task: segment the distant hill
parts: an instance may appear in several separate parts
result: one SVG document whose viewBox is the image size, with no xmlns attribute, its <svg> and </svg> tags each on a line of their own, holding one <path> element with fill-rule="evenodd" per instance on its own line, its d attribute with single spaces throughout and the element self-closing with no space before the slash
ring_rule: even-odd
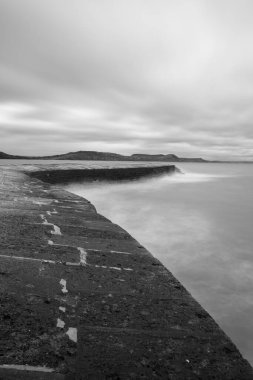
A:
<svg viewBox="0 0 253 380">
<path fill-rule="evenodd" d="M 130 156 L 131 159 L 135 161 L 161 161 L 180 162 L 205 162 L 207 161 L 201 158 L 182 158 L 177 156 L 173 154 L 169 154 L 165 155 L 161 154 L 154 155 L 144 154 L 134 154 Z"/>
<path fill-rule="evenodd" d="M 77 152 L 72 152 L 60 155 L 53 156 L 49 157 L 52 159 L 65 160 L 100 160 L 105 161 L 103 160 L 110 161 L 121 161 L 127 159 L 127 156 L 126 158 L 122 155 L 114 153 L 101 152 L 91 151 L 79 151 Z"/>
<path fill-rule="evenodd" d="M 148 161 L 171 162 L 208 162 L 201 158 L 182 158 L 177 156 L 173 154 L 166 154 L 168 155 L 160 154 L 153 155 L 149 154 L 133 154 L 130 156 L 126 156 L 114 153 L 105 152 L 89 151 L 80 151 L 76 152 L 70 152 L 65 154 L 49 156 L 24 156 L 10 155 L 0 151 L 0 159 L 39 159 L 44 160 L 48 159 L 55 160 L 86 160 L 109 161 Z"/>
<path fill-rule="evenodd" d="M 24 159 L 29 158 L 31 157 L 27 157 L 12 155 L 10 155 L 3 152 L 0 152 L 0 159 Z"/>
</svg>

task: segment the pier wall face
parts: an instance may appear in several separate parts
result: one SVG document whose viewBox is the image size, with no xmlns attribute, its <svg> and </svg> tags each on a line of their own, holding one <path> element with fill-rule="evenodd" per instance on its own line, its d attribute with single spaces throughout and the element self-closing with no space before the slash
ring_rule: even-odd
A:
<svg viewBox="0 0 253 380">
<path fill-rule="evenodd" d="M 88 182 L 100 180 L 101 181 L 123 181 L 136 180 L 145 177 L 173 174 L 180 171 L 176 167 L 175 165 L 163 165 L 165 166 L 145 167 L 119 168 L 83 169 L 63 169 L 36 171 L 32 171 L 28 174 L 33 177 L 52 184 L 59 184 L 73 182 Z"/>
<path fill-rule="evenodd" d="M 54 184 L 70 181 L 70 173 L 54 171 L 48 176 L 46 171 L 29 176 L 18 171 L 2 168 L 0 174 L 0 303 L 1 335 L 0 379 L 171 379 L 175 380 L 196 379 L 246 380 L 253 379 L 253 370 L 234 345 L 205 310 L 198 304 L 176 278 L 138 242 L 119 226 L 97 213 L 95 207 L 87 200 L 65 191 Z M 107 174 L 110 180 L 117 175 Z M 46 179 L 54 185 L 40 181 Z M 94 172 L 90 178 L 95 178 Z"/>
</svg>

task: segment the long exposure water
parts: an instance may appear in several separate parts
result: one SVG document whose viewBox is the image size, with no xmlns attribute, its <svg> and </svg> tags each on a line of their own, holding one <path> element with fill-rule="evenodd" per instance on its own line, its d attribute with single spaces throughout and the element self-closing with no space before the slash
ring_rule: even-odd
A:
<svg viewBox="0 0 253 380">
<path fill-rule="evenodd" d="M 92 184 L 71 184 L 66 189 L 90 200 L 101 213 L 124 228 L 147 248 L 177 277 L 201 304 L 215 319 L 223 329 L 232 339 L 244 356 L 253 364 L 253 198 L 253 164 L 203 164 L 178 163 L 177 166 L 185 173 L 145 180 L 120 183 L 108 183 L 96 182 Z"/>
</svg>

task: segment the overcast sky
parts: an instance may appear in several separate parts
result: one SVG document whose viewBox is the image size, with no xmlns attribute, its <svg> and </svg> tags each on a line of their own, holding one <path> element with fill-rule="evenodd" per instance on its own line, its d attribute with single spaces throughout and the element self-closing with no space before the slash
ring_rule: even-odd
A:
<svg viewBox="0 0 253 380">
<path fill-rule="evenodd" d="M 153 153 L 173 153 L 183 156 L 200 156 L 213 159 L 217 158 L 230 159 L 238 158 L 253 159 L 253 0 L 0 0 L 0 151 L 22 154 L 50 154 L 81 150 L 98 150 L 128 154 L 140 152 Z"/>
</svg>

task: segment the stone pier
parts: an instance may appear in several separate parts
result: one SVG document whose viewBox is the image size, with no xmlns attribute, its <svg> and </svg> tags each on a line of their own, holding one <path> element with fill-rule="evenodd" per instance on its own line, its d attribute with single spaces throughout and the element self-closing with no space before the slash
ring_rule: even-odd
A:
<svg viewBox="0 0 253 380">
<path fill-rule="evenodd" d="M 56 185 L 52 185 L 26 175 L 20 171 L 1 166 L 0 171 L 0 321 L 0 380 L 15 379 L 79 379 L 112 379 L 149 379 L 182 380 L 193 379 L 248 380 L 253 379 L 252 368 L 229 339 L 210 316 L 192 297 L 176 278 L 139 243 L 124 230 L 96 212 L 95 207 L 87 200 L 65 191 Z"/>
</svg>

